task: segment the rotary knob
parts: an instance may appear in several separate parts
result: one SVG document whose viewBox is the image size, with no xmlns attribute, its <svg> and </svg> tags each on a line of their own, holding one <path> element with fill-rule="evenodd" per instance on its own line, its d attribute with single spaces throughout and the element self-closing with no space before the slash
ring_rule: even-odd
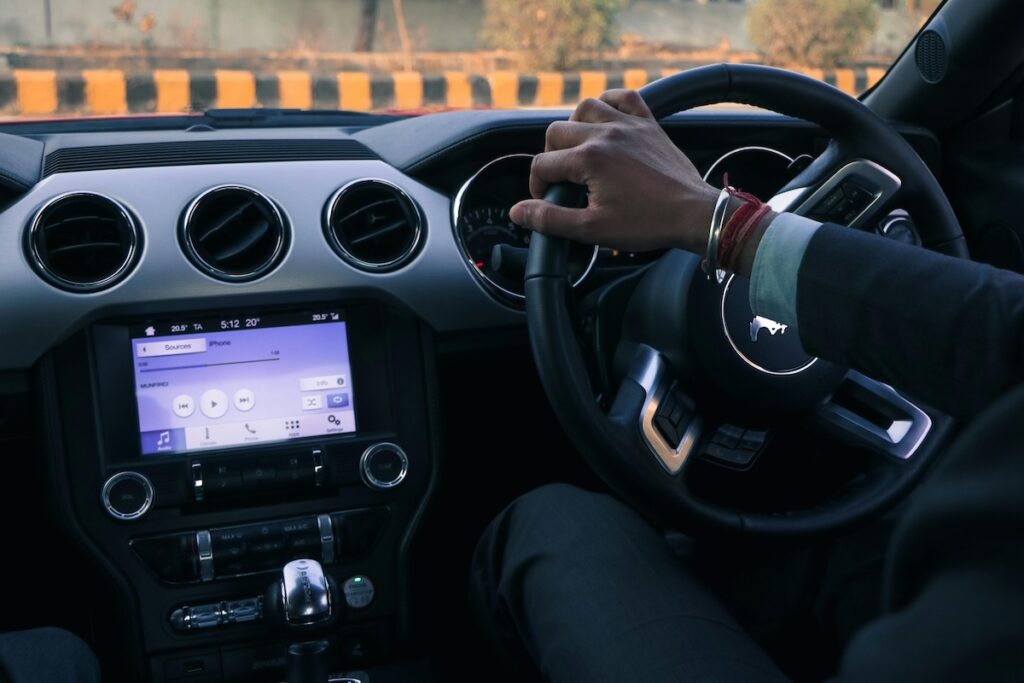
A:
<svg viewBox="0 0 1024 683">
<path fill-rule="evenodd" d="M 386 490 L 395 488 L 404 480 L 408 472 L 409 461 L 403 450 L 398 446 L 392 443 L 381 443 L 372 446 L 363 453 L 360 460 L 360 470 L 363 481 L 368 487 L 378 490 Z"/>
<path fill-rule="evenodd" d="M 116 520 L 123 521 L 134 521 L 144 516 L 152 506 L 154 498 L 154 489 L 149 479 L 140 473 L 129 471 L 122 471 L 111 476 L 104 485 L 102 491 L 102 502 L 107 513 Z"/>
</svg>

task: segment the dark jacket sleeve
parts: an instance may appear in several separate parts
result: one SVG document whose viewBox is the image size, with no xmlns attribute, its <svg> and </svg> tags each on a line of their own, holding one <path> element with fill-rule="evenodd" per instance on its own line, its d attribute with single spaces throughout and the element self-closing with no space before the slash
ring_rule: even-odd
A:
<svg viewBox="0 0 1024 683">
<path fill-rule="evenodd" d="M 1012 387 L 1024 382 L 1024 276 L 887 240 L 879 236 L 825 224 L 811 238 L 798 272 L 797 317 L 802 344 L 809 353 L 852 367 L 876 379 L 884 381 L 952 415 L 962 417 L 974 415 Z"/>
<path fill-rule="evenodd" d="M 1014 389 L 972 421 L 934 473 L 914 495 L 891 540 L 886 572 L 886 615 L 863 628 L 846 649 L 835 683 L 904 683 L 910 681 L 937 683 L 1018 683 L 1024 679 L 1024 546 L 1019 541 L 1024 537 L 1024 458 L 1020 447 L 1024 440 L 1024 386 Z"/>
</svg>

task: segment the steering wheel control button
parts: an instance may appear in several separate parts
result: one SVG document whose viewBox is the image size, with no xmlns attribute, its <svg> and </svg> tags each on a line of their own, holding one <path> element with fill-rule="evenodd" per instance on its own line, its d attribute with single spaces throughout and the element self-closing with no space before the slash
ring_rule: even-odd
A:
<svg viewBox="0 0 1024 683">
<path fill-rule="evenodd" d="M 695 405 L 689 397 L 677 388 L 673 386 L 663 397 L 657 408 L 654 420 L 655 426 L 671 447 L 676 448 L 681 441 L 693 416 L 695 409 Z"/>
<path fill-rule="evenodd" d="M 172 406 L 173 412 L 179 417 L 186 418 L 192 415 L 195 410 L 195 403 L 193 397 L 186 394 L 181 394 L 174 398 Z"/>
<path fill-rule="evenodd" d="M 252 409 L 255 404 L 255 397 L 253 392 L 249 389 L 244 388 L 236 391 L 233 396 L 233 403 L 236 409 L 242 412 L 246 412 Z"/>
<path fill-rule="evenodd" d="M 224 416 L 228 409 L 228 400 L 227 396 L 223 391 L 216 389 L 212 389 L 204 392 L 200 398 L 200 408 L 203 414 L 212 419 L 216 419 Z"/>
<path fill-rule="evenodd" d="M 749 279 L 731 277 L 726 284 L 722 297 L 722 321 L 729 344 L 747 365 L 769 375 L 784 376 L 797 374 L 811 366 L 817 360 L 804 351 L 796 329 L 784 324 L 754 315 L 749 303 Z"/>
<path fill-rule="evenodd" d="M 106 482 L 102 490 L 102 500 L 104 507 L 110 516 L 120 521 L 131 521 L 139 519 L 148 512 L 154 501 L 154 489 L 148 478 L 136 472 L 124 471 L 113 475 Z"/>
<path fill-rule="evenodd" d="M 728 424 L 722 424 L 716 431 L 711 440 L 704 450 L 704 456 L 720 465 L 735 469 L 746 469 L 750 467 L 763 449 L 768 439 L 768 433 L 764 431 L 746 430 L 739 426 Z"/>
<path fill-rule="evenodd" d="M 371 488 L 378 490 L 385 490 L 397 487 L 406 478 L 409 463 L 408 458 L 400 447 L 391 443 L 382 443 L 369 447 L 360 458 L 360 471 L 363 482 Z"/>
<path fill-rule="evenodd" d="M 367 607 L 373 600 L 375 596 L 375 589 L 373 584 L 367 576 L 363 575 L 356 575 L 347 579 L 343 585 L 343 591 L 346 603 L 351 609 L 361 609 Z"/>
</svg>

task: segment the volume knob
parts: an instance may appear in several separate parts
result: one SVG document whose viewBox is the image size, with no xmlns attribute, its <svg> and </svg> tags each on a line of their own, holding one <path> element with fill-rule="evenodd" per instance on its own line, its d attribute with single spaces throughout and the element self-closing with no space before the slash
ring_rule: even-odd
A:
<svg viewBox="0 0 1024 683">
<path fill-rule="evenodd" d="M 140 473 L 129 471 L 122 471 L 111 476 L 103 486 L 101 497 L 105 509 L 110 516 L 120 521 L 132 521 L 141 518 L 149 511 L 154 499 L 154 489 L 149 479 Z"/>
<path fill-rule="evenodd" d="M 360 462 L 361 477 L 366 485 L 377 490 L 387 490 L 397 487 L 405 478 L 408 472 L 409 460 L 403 450 L 398 446 L 392 443 L 379 443 L 368 448 L 361 457 Z"/>
</svg>

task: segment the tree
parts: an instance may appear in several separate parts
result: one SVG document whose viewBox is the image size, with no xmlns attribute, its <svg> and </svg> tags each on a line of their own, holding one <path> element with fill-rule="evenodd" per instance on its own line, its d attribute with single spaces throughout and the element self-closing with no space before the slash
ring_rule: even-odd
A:
<svg viewBox="0 0 1024 683">
<path fill-rule="evenodd" d="M 375 36 L 378 10 L 378 0 L 362 0 L 361 7 L 359 26 L 355 44 L 354 51 L 359 52 L 372 52 L 373 46 Z"/>
<path fill-rule="evenodd" d="M 854 59 L 874 33 L 878 22 L 875 0 L 759 0 L 747 14 L 748 29 L 754 43 L 763 54 L 767 62 L 782 66 L 833 67 Z"/>
<path fill-rule="evenodd" d="M 542 70 L 564 70 L 577 64 L 585 52 L 598 49 L 609 44 L 613 35 L 615 14 L 624 6 L 626 0 L 485 0 L 485 16 L 482 39 L 485 44 L 494 48 L 518 51 L 523 55 L 524 66 Z"/>
</svg>

